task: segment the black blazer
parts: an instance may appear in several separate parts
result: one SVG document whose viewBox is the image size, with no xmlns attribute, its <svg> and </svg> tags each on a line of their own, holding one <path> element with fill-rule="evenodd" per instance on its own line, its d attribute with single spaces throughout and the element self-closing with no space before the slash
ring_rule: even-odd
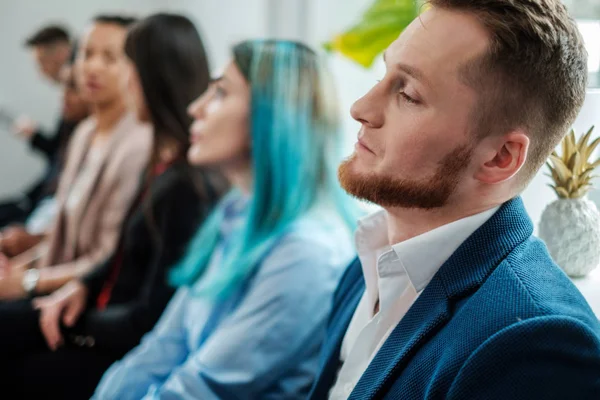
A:
<svg viewBox="0 0 600 400">
<path fill-rule="evenodd" d="M 62 167 L 64 153 L 68 144 L 69 139 L 73 132 L 77 124 L 68 122 L 61 120 L 54 135 L 50 137 L 38 130 L 31 139 L 30 144 L 31 148 L 39 152 L 47 159 L 48 163 L 47 167 L 42 177 L 29 187 L 24 194 L 16 198 L 9 199 L 0 203 L 0 228 L 16 223 L 24 223 L 33 211 L 45 197 L 54 195 L 57 188 L 58 180 Z"/>
<path fill-rule="evenodd" d="M 61 119 L 58 124 L 54 135 L 49 136 L 38 130 L 33 136 L 30 142 L 31 148 L 43 154 L 47 160 L 48 165 L 44 175 L 38 182 L 27 191 L 26 196 L 31 203 L 31 209 L 35 208 L 42 198 L 49 195 L 54 195 L 57 188 L 59 175 L 62 168 L 64 157 L 69 140 L 78 124 L 78 122 L 68 122 Z"/>
<path fill-rule="evenodd" d="M 181 162 L 173 165 L 155 179 L 150 189 L 135 203 L 124 225 L 119 250 L 111 259 L 82 279 L 89 290 L 88 309 L 83 313 L 76 326 L 66 332 L 72 343 L 80 346 L 99 347 L 123 354 L 137 345 L 144 334 L 153 328 L 175 290 L 166 281 L 167 272 L 182 256 L 186 250 L 188 242 L 216 203 L 222 193 L 212 176 L 207 173 L 192 173 L 190 167 Z M 104 310 L 96 308 L 98 296 L 105 284 L 111 277 L 117 257 L 121 259 L 118 275 L 113 285 L 109 302 Z M 203 194 L 199 194 L 198 188 L 202 188 Z"/>
</svg>

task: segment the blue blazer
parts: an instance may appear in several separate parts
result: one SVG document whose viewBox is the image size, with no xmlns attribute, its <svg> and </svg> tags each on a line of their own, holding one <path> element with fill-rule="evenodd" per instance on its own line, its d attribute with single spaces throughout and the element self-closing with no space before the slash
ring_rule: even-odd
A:
<svg viewBox="0 0 600 400">
<path fill-rule="evenodd" d="M 600 324 L 585 300 L 569 279 L 553 262 L 544 244 L 533 236 L 533 226 L 519 197 L 503 205 L 495 215 L 462 244 L 441 268 L 382 346 L 353 390 L 350 399 L 362 400 L 369 399 L 485 399 L 545 399 L 600 399 Z M 310 399 L 325 400 L 337 376 L 341 343 L 365 287 L 361 266 L 357 259 L 347 270 L 336 292 L 326 340 L 323 347 L 320 371 L 310 394 Z"/>
</svg>

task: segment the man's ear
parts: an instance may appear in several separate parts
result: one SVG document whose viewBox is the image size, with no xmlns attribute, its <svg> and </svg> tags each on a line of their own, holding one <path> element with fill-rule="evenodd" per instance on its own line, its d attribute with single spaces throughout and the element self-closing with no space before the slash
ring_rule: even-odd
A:
<svg viewBox="0 0 600 400">
<path fill-rule="evenodd" d="M 489 140 L 489 147 L 484 160 L 482 164 L 476 172 L 474 178 L 482 182 L 489 184 L 494 184 L 503 182 L 511 178 L 517 174 L 524 164 L 527 158 L 528 150 L 530 141 L 528 137 L 524 132 L 517 130 L 504 135 L 497 139 Z"/>
</svg>

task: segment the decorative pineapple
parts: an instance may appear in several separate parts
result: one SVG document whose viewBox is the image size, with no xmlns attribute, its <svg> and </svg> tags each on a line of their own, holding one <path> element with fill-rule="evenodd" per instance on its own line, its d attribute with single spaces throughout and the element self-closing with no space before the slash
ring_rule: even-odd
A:
<svg viewBox="0 0 600 400">
<path fill-rule="evenodd" d="M 590 164 L 589 159 L 600 142 L 600 137 L 588 144 L 594 128 L 593 127 L 577 141 L 573 130 L 562 140 L 562 157 L 555 152 L 551 154 L 547 164 L 550 170 L 554 185 L 550 185 L 555 191 L 559 199 L 547 206 L 542 215 L 539 230 L 539 237 L 545 241 L 552 257 L 559 266 L 571 277 L 578 277 L 585 276 L 600 264 L 600 214 L 595 204 L 585 197 L 592 186 L 591 181 L 594 177 L 592 173 L 595 168 L 600 165 L 600 159 Z"/>
</svg>

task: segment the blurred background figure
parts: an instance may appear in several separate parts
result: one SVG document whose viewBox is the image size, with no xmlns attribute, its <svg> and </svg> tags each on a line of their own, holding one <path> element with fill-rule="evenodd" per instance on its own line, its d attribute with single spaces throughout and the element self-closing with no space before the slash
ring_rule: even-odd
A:
<svg viewBox="0 0 600 400">
<path fill-rule="evenodd" d="M 59 26 L 52 25 L 41 29 L 26 40 L 25 44 L 32 52 L 33 57 L 41 74 L 47 79 L 58 84 L 61 82 L 61 71 L 71 57 L 73 51 L 70 36 L 66 28 Z"/>
<path fill-rule="evenodd" d="M 59 84 L 65 81 L 65 76 L 68 72 L 67 70 L 74 59 L 75 47 L 66 28 L 59 26 L 51 25 L 41 29 L 26 40 L 25 45 L 30 50 L 37 67 L 43 77 L 52 83 Z M 49 134 L 41 130 L 36 122 L 25 116 L 21 116 L 15 122 L 13 128 L 14 132 L 24 139 L 30 142 L 32 148 L 44 154 L 48 160 L 49 164 L 53 163 L 57 153 L 65 144 L 68 137 L 65 133 L 69 127 L 73 130 L 73 125 L 65 121 L 64 115 L 59 121 L 55 134 Z"/>
<path fill-rule="evenodd" d="M 74 70 L 70 64 L 63 72 L 63 88 L 62 107 L 63 123 L 61 129 L 56 135 L 65 138 L 60 147 L 44 178 L 27 193 L 24 199 L 18 202 L 8 202 L 0 205 L 0 218 L 4 225 L 13 224 L 0 231 L 0 251 L 4 252 L 7 256 L 12 257 L 22 253 L 40 242 L 55 220 L 57 208 L 54 195 L 57 189 L 60 173 L 63 167 L 68 139 L 77 124 L 84 120 L 89 114 L 90 108 L 88 102 L 82 97 L 81 92 L 76 83 Z M 32 211 L 27 213 L 28 208 Z"/>
<path fill-rule="evenodd" d="M 199 230 L 182 262 L 170 277 L 180 287 L 156 326 L 135 349 L 109 369 L 96 390 L 95 399 L 183 398 L 190 399 L 244 398 L 249 399 L 303 399 L 306 395 L 317 369 L 317 359 L 332 295 L 344 265 L 354 255 L 349 232 L 355 218 L 353 202 L 342 193 L 336 179 L 337 152 L 340 135 L 336 94 L 327 71 L 312 50 L 294 41 L 246 41 L 233 48 L 233 59 L 222 76 L 214 80 L 207 92 L 189 107 L 195 121 L 191 129 L 191 146 L 187 157 L 193 165 L 218 167 L 234 187 Z"/>
<path fill-rule="evenodd" d="M 0 312 L 0 322 L 6 329 L 0 341 L 4 345 L 3 361 L 20 398 L 35 398 L 49 396 L 62 399 L 88 399 L 106 368 L 138 343 L 143 334 L 153 327 L 174 291 L 165 278 L 168 270 L 183 254 L 188 240 L 219 198 L 224 188 L 223 178 L 203 168 L 191 168 L 186 159 L 189 143 L 189 130 L 192 120 L 186 110 L 188 104 L 207 89 L 210 77 L 204 46 L 193 24 L 183 16 L 159 13 L 135 24 L 128 34 L 125 49 L 131 67 L 128 90 L 132 93 L 138 119 L 153 124 L 154 142 L 150 166 L 140 177 L 142 186 L 124 225 L 117 253 L 88 275 L 70 282 L 49 296 L 35 299 L 36 308 L 23 309 L 20 313 Z M 37 385 L 25 384 L 33 378 Z"/>
<path fill-rule="evenodd" d="M 126 59 L 123 48 L 128 27 L 134 22 L 132 18 L 108 15 L 96 17 L 89 26 L 81 42 L 75 67 L 83 97 L 91 105 L 91 117 L 79 125 L 70 143 L 57 194 L 58 209 L 56 220 L 44 241 L 31 249 L 11 259 L 0 259 L 5 271 L 4 277 L 0 280 L 0 299 L 9 300 L 25 299 L 30 296 L 51 293 L 72 279 L 80 277 L 90 272 L 114 253 L 118 242 L 122 223 L 138 191 L 140 174 L 147 166 L 151 155 L 152 135 L 149 124 L 139 122 L 136 115 L 129 108 L 130 98 L 126 93 L 126 86 L 130 68 Z M 24 305 L 17 301 L 14 306 L 20 307 Z M 25 301 L 24 306 L 30 305 Z"/>
<path fill-rule="evenodd" d="M 58 26 L 48 26 L 40 30 L 26 40 L 26 46 L 31 49 L 35 62 L 45 78 L 52 82 L 60 84 L 63 90 L 61 117 L 54 132 L 50 133 L 44 132 L 32 121 L 26 117 L 21 117 L 15 121 L 12 128 L 19 136 L 28 141 L 32 149 L 43 155 L 47 163 L 46 171 L 39 180 L 35 183 L 20 197 L 0 203 L 0 227 L 15 223 L 23 223 L 38 206 L 42 205 L 35 222 L 29 229 L 39 235 L 46 229 L 55 209 L 54 196 L 56 190 L 58 176 L 62 167 L 63 159 L 69 139 L 77 124 L 89 114 L 88 108 L 80 97 L 73 73 L 71 70 L 76 52 L 72 46 L 68 32 L 65 28 Z M 0 247 L 2 243 L 3 234 L 0 238 Z M 9 254 L 13 250 L 8 248 Z"/>
</svg>

